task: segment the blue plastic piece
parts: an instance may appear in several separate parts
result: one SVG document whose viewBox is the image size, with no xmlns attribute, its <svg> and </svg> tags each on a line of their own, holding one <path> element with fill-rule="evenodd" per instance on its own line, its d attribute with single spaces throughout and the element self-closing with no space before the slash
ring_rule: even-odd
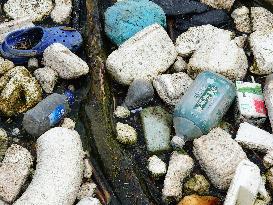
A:
<svg viewBox="0 0 273 205">
<path fill-rule="evenodd" d="M 53 126 L 60 122 L 61 118 L 62 119 L 66 112 L 65 110 L 65 106 L 63 105 L 58 105 L 48 117 L 49 117 L 49 122 L 50 126 Z"/>
<path fill-rule="evenodd" d="M 27 62 L 29 58 L 34 57 L 38 57 L 42 55 L 45 49 L 49 46 L 54 43 L 61 43 L 73 52 L 77 51 L 80 47 L 83 41 L 82 37 L 80 33 L 74 29 L 62 26 L 60 27 L 45 28 L 38 26 L 33 27 L 25 29 L 18 30 L 11 33 L 6 37 L 0 48 L 1 55 L 5 58 L 9 59 L 16 64 L 21 64 Z"/>
<path fill-rule="evenodd" d="M 125 0 L 115 3 L 113 6 L 109 7 L 105 13 L 105 31 L 107 35 L 115 44 L 120 45 L 125 41 L 144 28 L 148 26 L 156 23 L 166 28 L 166 17 L 164 12 L 162 8 L 156 4 L 148 0 Z"/>
</svg>

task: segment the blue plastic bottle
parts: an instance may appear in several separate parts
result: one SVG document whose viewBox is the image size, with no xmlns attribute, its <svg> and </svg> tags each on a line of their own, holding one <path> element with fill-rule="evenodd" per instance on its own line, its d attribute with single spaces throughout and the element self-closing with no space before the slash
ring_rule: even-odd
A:
<svg viewBox="0 0 273 205">
<path fill-rule="evenodd" d="M 186 141 L 192 140 L 201 136 L 208 133 L 210 130 L 218 125 L 220 121 L 231 105 L 236 95 L 236 89 L 234 84 L 230 81 L 224 77 L 218 74 L 206 71 L 199 74 L 188 90 L 178 103 L 175 108 L 174 115 L 174 124 L 176 135 L 182 138 Z"/>
</svg>

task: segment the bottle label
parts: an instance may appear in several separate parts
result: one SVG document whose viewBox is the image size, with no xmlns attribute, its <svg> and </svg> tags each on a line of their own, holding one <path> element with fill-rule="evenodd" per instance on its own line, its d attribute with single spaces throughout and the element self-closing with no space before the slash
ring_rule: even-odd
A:
<svg viewBox="0 0 273 205">
<path fill-rule="evenodd" d="M 65 113 L 65 106 L 63 105 L 58 105 L 48 117 L 49 117 L 50 126 L 54 126 L 55 125 L 62 119 Z"/>
</svg>

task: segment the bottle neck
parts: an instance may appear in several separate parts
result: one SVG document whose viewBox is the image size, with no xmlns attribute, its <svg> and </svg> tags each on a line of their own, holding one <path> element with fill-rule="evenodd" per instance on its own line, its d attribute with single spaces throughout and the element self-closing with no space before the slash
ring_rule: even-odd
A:
<svg viewBox="0 0 273 205">
<path fill-rule="evenodd" d="M 72 106 L 75 102 L 75 97 L 74 93 L 70 90 L 69 89 L 65 91 L 64 94 L 67 98 L 67 100 L 70 106 Z"/>
</svg>

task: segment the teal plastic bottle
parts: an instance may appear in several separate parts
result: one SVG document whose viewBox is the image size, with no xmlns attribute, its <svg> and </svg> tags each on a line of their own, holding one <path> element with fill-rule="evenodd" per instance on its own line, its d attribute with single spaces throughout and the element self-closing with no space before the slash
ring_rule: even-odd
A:
<svg viewBox="0 0 273 205">
<path fill-rule="evenodd" d="M 208 133 L 211 129 L 217 126 L 231 105 L 236 95 L 236 90 L 235 86 L 231 81 L 220 75 L 209 71 L 205 71 L 199 74 L 188 90 L 178 103 L 175 108 L 174 115 L 174 125 L 177 136 L 181 137 L 185 141 L 192 140 L 201 136 Z"/>
</svg>

